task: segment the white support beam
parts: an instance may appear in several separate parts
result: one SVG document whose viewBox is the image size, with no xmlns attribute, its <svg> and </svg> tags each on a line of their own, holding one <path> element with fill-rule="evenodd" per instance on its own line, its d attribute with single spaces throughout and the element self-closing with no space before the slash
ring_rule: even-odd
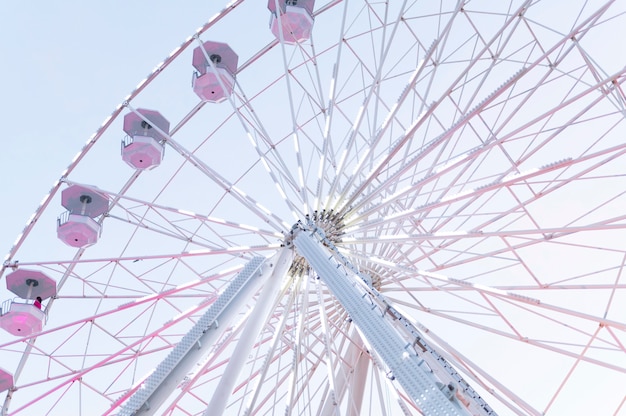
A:
<svg viewBox="0 0 626 416">
<path fill-rule="evenodd" d="M 379 294 L 357 270 L 337 249 L 314 224 L 308 224 L 308 227 L 295 231 L 293 241 L 298 251 L 309 263 L 350 315 L 368 343 L 383 361 L 408 395 L 427 416 L 446 415 L 470 415 L 495 416 L 496 414 L 446 360 L 426 342 L 417 328 Z"/>
<path fill-rule="evenodd" d="M 281 284 L 288 271 L 293 259 L 293 250 L 284 247 L 276 256 L 266 262 L 263 272 L 264 287 L 253 309 L 248 318 L 242 333 L 223 373 L 218 385 L 213 392 L 212 398 L 204 412 L 203 416 L 219 415 L 223 413 L 232 394 L 235 384 L 251 350 L 256 340 L 267 321 L 271 312 L 271 308 L 279 295 Z"/>
<path fill-rule="evenodd" d="M 471 415 L 449 393 L 446 385 L 439 382 L 430 370 L 423 359 L 416 354 L 411 344 L 406 341 L 395 328 L 388 323 L 384 315 L 373 304 L 359 277 L 345 269 L 321 243 L 319 238 L 308 230 L 297 232 L 293 241 L 299 253 L 304 257 L 343 306 L 367 340 L 383 360 L 403 389 L 427 416 L 437 416 L 441 415 L 454 416 Z"/>
<path fill-rule="evenodd" d="M 309 277 L 304 275 L 301 285 L 303 286 L 301 290 L 301 301 L 299 309 L 299 313 L 295 338 L 291 368 L 289 376 L 286 408 L 285 409 L 284 416 L 291 416 L 297 393 L 298 371 L 298 366 L 301 360 L 301 354 L 303 347 L 302 342 L 304 338 L 304 330 L 306 323 L 306 318 L 309 307 Z"/>
<path fill-rule="evenodd" d="M 453 400 L 452 393 L 464 406 L 463 411 L 467 414 L 485 416 L 496 416 L 495 412 L 480 396 L 442 356 L 439 352 L 428 343 L 416 326 L 391 304 L 385 298 L 382 294 L 372 287 L 369 277 L 361 275 L 355 266 L 343 255 L 315 224 L 309 223 L 307 228 L 300 225 L 301 229 L 291 231 L 297 235 L 307 232 L 311 239 L 317 242 L 321 249 L 328 257 L 327 261 L 335 263 L 338 271 L 341 267 L 344 275 L 353 282 L 353 286 L 362 293 L 361 299 L 366 299 L 371 311 L 376 311 L 373 316 L 379 316 L 386 319 L 387 325 L 394 328 L 402 335 L 404 340 L 410 340 L 404 349 L 411 351 L 426 363 L 427 367 L 440 370 L 437 377 L 437 386 L 451 386 L 453 390 L 446 393 Z M 332 251 L 327 251 L 324 247 L 328 247 Z"/>
<path fill-rule="evenodd" d="M 355 331 L 351 338 L 355 343 L 357 340 L 360 344 L 352 344 L 350 347 L 350 354 L 347 356 L 353 361 L 353 371 L 351 377 L 352 381 L 349 384 L 349 399 L 347 416 L 357 416 L 362 414 L 362 409 L 367 377 L 368 369 L 370 365 L 370 359 L 364 351 L 364 345 L 357 331 Z"/>
<path fill-rule="evenodd" d="M 256 403 L 263 388 L 269 368 L 273 362 L 273 357 L 276 357 L 280 355 L 280 347 L 284 348 L 284 344 L 280 346 L 287 322 L 289 317 L 289 313 L 282 313 L 279 324 L 275 326 L 274 334 L 272 338 L 271 345 L 266 353 L 266 357 L 263 364 L 259 370 L 259 376 L 256 378 L 254 387 L 252 389 L 252 393 L 250 397 L 242 416 L 250 416 L 255 408 Z M 297 290 L 293 289 L 291 292 L 288 299 L 284 305 L 284 310 L 289 311 L 293 307 L 296 296 Z M 297 277 L 292 287 L 296 288 L 300 285 Z"/>
<path fill-rule="evenodd" d="M 331 340 L 332 335 L 329 328 L 327 315 L 325 310 L 326 306 L 323 301 L 321 285 L 318 280 L 316 286 L 318 301 L 318 305 L 320 316 L 320 324 L 322 328 L 322 336 L 325 346 L 326 365 L 328 388 L 325 398 L 325 405 L 320 413 L 323 416 L 340 416 L 339 403 L 337 392 L 338 381 L 334 372 L 335 366 L 333 362 L 334 346 Z M 337 359 L 337 365 L 342 366 Z"/>
<path fill-rule="evenodd" d="M 347 405 L 346 416 L 356 416 L 360 415 L 363 401 L 367 378 L 367 374 L 370 361 L 369 356 L 364 352 L 366 348 L 356 328 L 352 328 L 349 344 L 341 359 L 339 359 L 334 377 L 336 384 L 335 388 L 336 390 L 337 403 L 342 403 L 347 396 Z M 330 395 L 326 395 L 319 415 L 333 414 L 331 409 L 338 405 L 331 400 Z"/>
<path fill-rule="evenodd" d="M 168 355 L 142 383 L 142 384 L 123 405 L 117 416 L 146 415 L 153 415 L 193 367 L 209 350 L 222 333 L 248 300 L 255 294 L 267 275 L 273 268 L 267 267 L 266 262 L 271 261 L 261 257 L 254 257 L 244 267 L 192 328 L 181 340 Z"/>
</svg>

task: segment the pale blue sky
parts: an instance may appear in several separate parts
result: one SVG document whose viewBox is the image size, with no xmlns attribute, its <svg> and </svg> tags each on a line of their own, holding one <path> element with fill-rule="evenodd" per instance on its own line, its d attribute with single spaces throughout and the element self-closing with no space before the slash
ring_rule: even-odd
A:
<svg viewBox="0 0 626 416">
<path fill-rule="evenodd" d="M 187 1 L 180 3 L 168 1 L 125 1 L 93 2 L 68 1 L 58 2 L 26 2 L 10 1 L 0 3 L 0 53 L 4 63 L 0 68 L 0 119 L 4 132 L 0 162 L 2 201 L 0 205 L 0 251 L 3 257 L 45 194 L 86 141 L 123 98 L 171 51 L 223 6 L 223 2 Z"/>
<path fill-rule="evenodd" d="M 1 197 L 0 210 L 0 252 L 3 258 L 30 216 L 78 151 L 111 112 L 160 61 L 224 5 L 226 1 L 194 1 L 177 2 L 161 0 L 80 2 L 67 0 L 62 2 L 27 2 L 7 1 L 0 4 L 0 51 L 4 64 L 0 68 L 0 95 L 2 99 L 0 119 L 4 128 L 3 146 L 0 152 Z M 48 209 L 60 213 L 64 210 L 59 206 Z M 265 16 L 250 16 L 268 21 L 269 13 Z M 524 367 L 523 361 L 513 363 Z M 193 69 L 189 66 L 189 81 Z M 242 24 L 242 37 L 246 26 Z M 566 156 L 559 154 L 555 159 Z"/>
</svg>

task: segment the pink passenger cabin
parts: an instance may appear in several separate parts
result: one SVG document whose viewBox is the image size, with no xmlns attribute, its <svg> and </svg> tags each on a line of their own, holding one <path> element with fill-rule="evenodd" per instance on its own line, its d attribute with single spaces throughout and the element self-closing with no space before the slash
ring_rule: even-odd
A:
<svg viewBox="0 0 626 416">
<path fill-rule="evenodd" d="M 196 71 L 193 78 L 193 90 L 203 101 L 217 103 L 225 101 L 232 93 L 234 87 L 238 61 L 238 56 L 227 44 L 209 41 L 203 43 L 202 47 L 195 48 L 193 52 L 193 59 L 192 63 Z"/>
<path fill-rule="evenodd" d="M 275 37 L 287 44 L 296 44 L 309 40 L 314 21 L 313 16 L 314 0 L 268 0 L 268 7 L 272 14 L 270 28 Z M 279 8 L 279 12 L 277 12 L 277 3 Z"/>
<path fill-rule="evenodd" d="M 122 159 L 130 166 L 136 169 L 143 170 L 147 170 L 152 169 L 160 165 L 164 155 L 164 142 L 169 134 L 170 123 L 157 111 L 145 109 L 137 109 L 137 113 L 131 112 L 124 117 L 123 129 L 127 135 L 122 141 Z"/>
<path fill-rule="evenodd" d="M 0 315 L 0 326 L 8 332 L 16 336 L 29 336 L 35 333 L 41 332 L 43 326 L 43 322 L 45 318 L 45 313 L 34 305 L 30 303 L 14 300 L 9 300 L 2 303 L 2 315 Z"/>
<path fill-rule="evenodd" d="M 21 268 L 7 275 L 6 279 L 7 289 L 17 295 L 20 299 L 6 300 L 2 305 L 0 312 L 0 326 L 8 332 L 16 336 L 29 336 L 41 331 L 46 317 L 45 313 L 31 301 L 38 297 L 45 299 L 52 297 L 56 295 L 56 282 L 45 274 L 39 271 Z"/>
<path fill-rule="evenodd" d="M 2 392 L 10 389 L 13 387 L 14 383 L 13 375 L 7 371 L 1 368 L 0 369 L 0 392 Z"/>
<path fill-rule="evenodd" d="M 57 221 L 57 235 L 60 240 L 70 246 L 78 248 L 85 248 L 94 244 L 98 241 L 101 233 L 101 225 L 94 219 L 108 211 L 109 199 L 104 193 L 99 192 L 92 188 L 85 187 L 80 185 L 71 185 L 62 192 L 62 204 L 68 211 L 61 215 Z"/>
</svg>

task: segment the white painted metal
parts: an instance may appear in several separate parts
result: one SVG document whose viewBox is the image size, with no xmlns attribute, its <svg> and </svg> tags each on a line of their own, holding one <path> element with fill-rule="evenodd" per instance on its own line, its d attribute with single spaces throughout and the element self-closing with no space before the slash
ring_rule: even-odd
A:
<svg viewBox="0 0 626 416">
<path fill-rule="evenodd" d="M 0 342 L 0 363 L 14 363 L 15 388 L 6 392 L 3 414 L 87 414 L 117 411 L 118 398 L 167 355 L 202 314 L 208 299 L 223 290 L 247 258 L 273 255 L 293 222 L 324 208 L 339 213 L 332 240 L 341 266 L 371 275 L 371 286 L 357 283 L 385 324 L 395 331 L 432 368 L 437 368 L 443 384 L 457 380 L 456 369 L 501 415 L 620 414 L 626 407 L 621 388 L 626 382 L 624 337 L 625 203 L 626 72 L 614 40 L 626 37 L 624 4 L 615 0 L 399 2 L 316 0 L 311 38 L 297 45 L 283 45 L 268 29 L 265 2 L 233 1 L 168 56 L 115 110 L 62 174 L 9 253 L 0 273 L 25 266 L 46 270 L 59 281 L 59 294 L 46 304 L 51 319 L 38 335 Z M 367 338 L 362 340 L 370 354 L 362 352 L 346 312 L 324 284 L 315 285 L 303 260 L 289 287 L 265 315 L 266 321 L 252 352 L 228 365 L 246 321 L 227 328 L 218 345 L 162 407 L 166 415 L 202 414 L 221 378 L 238 376 L 227 403 L 227 413 L 268 414 L 275 409 L 296 415 L 359 412 L 385 415 L 420 414 L 399 383 L 386 377 L 388 369 Z M 159 169 L 145 173 L 100 168 L 116 151 L 122 116 L 146 105 L 157 108 L 177 123 L 166 138 L 171 151 Z M 88 250 L 66 251 L 46 230 L 59 211 L 60 187 L 93 182 L 111 198 L 102 239 Z M 189 52 L 203 39 L 230 43 L 241 58 L 232 95 L 220 105 L 204 105 L 185 84 L 191 70 Z M 594 392 L 593 402 L 579 391 Z M 439 364 L 439 355 L 454 368 Z"/>
<path fill-rule="evenodd" d="M 271 363 L 270 357 L 278 353 L 277 349 L 285 328 L 287 322 L 288 316 L 287 314 L 283 314 L 280 320 L 280 323 L 275 330 L 271 343 L 271 347 L 260 371 L 260 376 L 254 387 L 252 397 L 246 405 L 243 415 L 248 416 L 255 405 L 261 391 Z M 287 304 L 289 308 L 292 306 L 295 299 L 296 291 L 292 291 Z"/>
<path fill-rule="evenodd" d="M 343 270 L 342 264 L 336 262 L 322 246 L 319 238 L 312 235 L 318 230 L 303 230 L 295 236 L 294 243 L 299 253 L 305 257 L 311 266 L 339 300 L 359 328 L 413 401 L 421 408 L 425 415 L 431 416 L 446 415 L 471 415 L 464 410 L 457 401 L 446 396 L 441 387 L 447 388 L 446 384 L 437 384 L 439 380 L 424 366 L 425 361 L 411 350 L 411 345 L 406 342 L 395 329 L 388 324 L 377 308 L 373 309 L 372 304 L 357 277 Z"/>
<path fill-rule="evenodd" d="M 346 415 L 353 416 L 358 416 L 362 414 L 361 410 L 363 406 L 364 392 L 366 385 L 367 373 L 370 363 L 370 359 L 359 333 L 353 329 L 349 337 L 350 343 L 346 352 L 334 368 L 335 372 L 334 377 L 336 384 L 335 388 L 338 402 L 342 402 L 344 397 L 347 396 L 347 411 Z M 328 395 L 320 408 L 320 415 L 329 415 L 336 406 Z"/>
<path fill-rule="evenodd" d="M 293 253 L 291 249 L 283 248 L 272 259 L 268 260 L 262 274 L 262 279 L 265 283 L 262 291 L 249 317 L 230 360 L 218 385 L 212 393 L 212 398 L 204 412 L 204 416 L 218 415 L 222 414 L 232 393 L 233 388 L 251 349 L 263 326 L 269 318 L 270 307 L 277 301 L 276 297 L 293 259 Z"/>
<path fill-rule="evenodd" d="M 453 386 L 449 393 L 457 396 L 458 400 L 464 405 L 466 411 L 473 415 L 493 416 L 497 415 L 491 408 L 480 396 L 442 356 L 438 351 L 429 344 L 413 322 L 408 319 L 379 292 L 371 286 L 371 282 L 366 276 L 362 275 L 350 261 L 338 251 L 334 245 L 324 234 L 322 230 L 311 224 L 297 235 L 308 233 L 310 241 L 317 241 L 322 245 L 329 248 L 332 254 L 327 258 L 330 262 L 334 255 L 337 262 L 337 270 L 343 265 L 346 269 L 343 275 L 347 278 L 351 278 L 356 287 L 360 288 L 362 292 L 361 298 L 368 298 L 370 310 L 377 310 L 380 317 L 385 318 L 391 317 L 392 322 L 388 322 L 389 325 L 393 324 L 396 330 L 403 331 L 411 346 L 412 351 L 432 369 L 438 368 L 443 371 L 437 371 L 437 382 L 439 386 Z M 323 249 L 318 247 L 319 251 L 323 253 Z"/>
<path fill-rule="evenodd" d="M 125 403 L 119 412 L 119 416 L 142 415 L 153 415 L 196 363 L 212 348 L 215 341 L 218 337 L 228 326 L 242 306 L 274 270 L 274 267 L 263 267 L 267 259 L 260 257 L 255 257 L 247 263 L 243 270 L 235 277 L 226 289 L 210 306 L 194 326 L 181 340 L 168 355 L 141 384 L 141 385 Z M 218 322 L 223 319 L 221 330 Z"/>
<path fill-rule="evenodd" d="M 297 325 L 297 330 L 292 354 L 291 367 L 288 384 L 288 391 L 287 395 L 288 399 L 285 408 L 285 416 L 290 416 L 293 410 L 297 387 L 296 387 L 299 375 L 299 364 L 302 358 L 303 342 L 306 322 L 305 317 L 309 309 L 309 304 L 308 299 L 309 289 L 308 272 L 306 276 L 301 276 L 297 283 L 302 283 L 298 286 L 302 300 L 302 304 Z"/>
<path fill-rule="evenodd" d="M 321 285 L 318 280 L 316 286 L 318 296 L 320 315 L 320 322 L 322 330 L 320 335 L 323 339 L 324 345 L 324 357 L 326 364 L 328 387 L 326 395 L 325 405 L 319 413 L 323 416 L 339 416 L 340 414 L 338 395 L 338 379 L 339 375 L 334 374 L 337 367 L 342 368 L 339 362 L 339 357 L 335 358 L 335 352 L 331 341 L 332 335 L 328 323 L 328 318 L 322 301 L 323 297 L 321 293 Z M 315 271 L 314 276 L 319 275 Z M 334 358 L 336 362 L 332 362 Z"/>
</svg>

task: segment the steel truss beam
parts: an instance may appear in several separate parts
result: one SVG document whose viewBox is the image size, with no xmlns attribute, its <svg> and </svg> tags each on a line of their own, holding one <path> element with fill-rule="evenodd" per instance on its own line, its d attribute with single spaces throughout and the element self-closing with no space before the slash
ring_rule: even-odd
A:
<svg viewBox="0 0 626 416">
<path fill-rule="evenodd" d="M 146 415 L 153 415 L 193 367 L 209 350 L 222 333 L 228 326 L 229 321 L 236 317 L 241 308 L 257 291 L 260 285 L 274 271 L 273 262 L 262 257 L 253 257 L 212 304 L 192 328 L 171 351 L 168 355 L 142 383 L 130 398 L 122 397 L 117 403 L 126 400 L 117 416 Z"/>
<path fill-rule="evenodd" d="M 346 310 L 369 344 L 385 363 L 392 375 L 426 416 L 453 415 L 463 416 L 468 415 L 495 416 L 496 414 L 443 357 L 425 341 L 415 326 L 388 303 L 380 293 L 373 289 L 366 276 L 362 276 L 354 266 L 338 252 L 322 231 L 313 224 L 304 225 L 300 228 L 294 227 L 292 240 L 299 254 L 304 257 L 322 280 Z"/>
<path fill-rule="evenodd" d="M 289 249 L 281 249 L 273 259 L 269 260 L 261 275 L 264 286 L 248 319 L 217 386 L 213 392 L 212 398 L 203 414 L 205 416 L 222 415 L 231 396 L 238 377 L 256 340 L 271 314 L 270 309 L 280 294 L 280 287 L 284 277 L 286 276 L 293 259 L 293 252 Z"/>
</svg>

